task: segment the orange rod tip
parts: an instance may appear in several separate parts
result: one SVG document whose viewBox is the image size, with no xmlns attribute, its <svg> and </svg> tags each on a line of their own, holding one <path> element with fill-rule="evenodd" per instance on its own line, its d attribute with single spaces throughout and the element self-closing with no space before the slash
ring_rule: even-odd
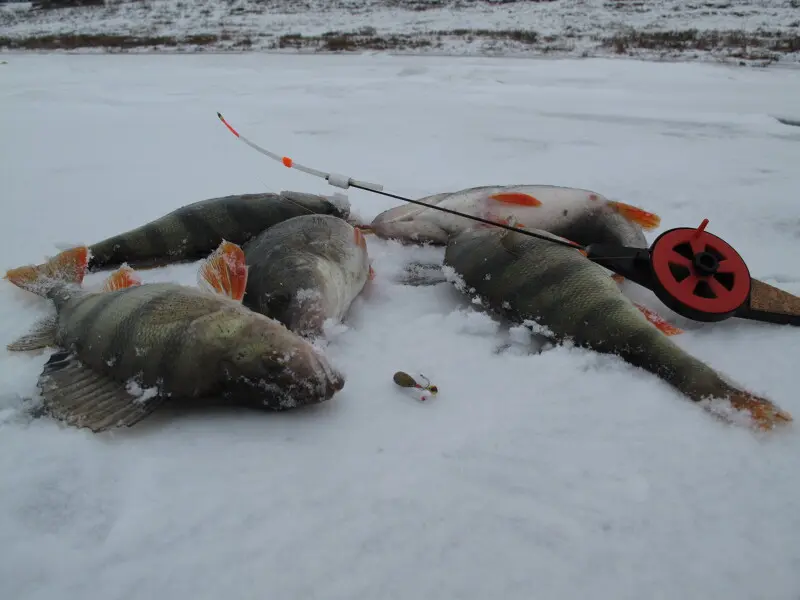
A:
<svg viewBox="0 0 800 600">
<path fill-rule="evenodd" d="M 233 134 L 238 138 L 239 137 L 240 137 L 238 133 L 225 119 L 221 114 L 220 112 L 217 112 L 218 117 L 221 121 L 229 130 Z"/>
</svg>

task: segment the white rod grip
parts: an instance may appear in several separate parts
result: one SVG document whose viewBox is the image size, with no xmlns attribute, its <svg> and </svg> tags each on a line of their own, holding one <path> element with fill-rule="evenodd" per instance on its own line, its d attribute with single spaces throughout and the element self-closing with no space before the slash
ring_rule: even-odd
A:
<svg viewBox="0 0 800 600">
<path fill-rule="evenodd" d="M 327 180 L 330 185 L 344 189 L 350 188 L 351 178 L 345 175 L 333 173 L 327 175 Z"/>
</svg>

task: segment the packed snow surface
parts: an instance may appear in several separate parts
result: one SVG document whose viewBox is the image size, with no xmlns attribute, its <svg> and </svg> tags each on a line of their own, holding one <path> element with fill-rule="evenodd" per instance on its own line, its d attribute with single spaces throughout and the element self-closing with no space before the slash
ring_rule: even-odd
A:
<svg viewBox="0 0 800 600">
<path fill-rule="evenodd" d="M 442 251 L 368 239 L 377 277 L 354 305 L 345 325 L 331 330 L 325 351 L 347 375 L 346 387 L 330 403 L 283 414 L 220 410 L 162 414 L 133 429 L 98 435 L 28 416 L 23 407 L 50 352 L 0 358 L 0 540 L 0 598 L 23 600 L 192 598 L 370 600 L 404 599 L 797 599 L 800 589 L 800 440 L 796 425 L 769 436 L 720 423 L 653 377 L 612 358 L 563 347 L 531 354 L 522 332 L 483 312 L 448 284 L 414 288 L 396 282 L 407 263 L 441 261 Z M 484 184 L 540 183 L 588 188 L 661 214 L 662 230 L 710 219 L 709 230 L 727 240 L 745 257 L 753 276 L 800 294 L 800 129 L 782 124 L 774 116 L 797 117 L 800 72 L 600 60 L 562 61 L 355 56 L 7 56 L 0 73 L 3 202 L 1 269 L 40 261 L 65 244 L 90 243 L 134 227 L 189 202 L 235 193 L 289 190 L 334 193 L 323 182 L 270 161 L 231 136 L 216 118 L 217 110 L 250 139 L 310 166 L 382 183 L 393 192 L 413 197 Z M 797 329 L 731 320 L 713 325 L 690 325 L 675 341 L 693 354 L 800 417 L 796 380 L 800 334 Z M 5 345 L 49 311 L 47 302 L 0 281 L 0 331 Z M 441 390 L 424 403 L 391 382 L 396 370 L 426 374 Z M 390 199 L 351 189 L 350 202 L 364 220 L 397 203 Z M 145 281 L 170 280 L 195 286 L 197 264 L 141 272 Z"/>
</svg>

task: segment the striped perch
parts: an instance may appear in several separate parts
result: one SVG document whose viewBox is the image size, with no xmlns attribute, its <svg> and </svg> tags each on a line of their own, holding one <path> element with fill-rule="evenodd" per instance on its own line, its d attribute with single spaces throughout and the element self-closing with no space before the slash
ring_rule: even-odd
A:
<svg viewBox="0 0 800 600">
<path fill-rule="evenodd" d="M 325 196 L 288 191 L 277 194 L 268 193 L 234 195 L 208 199 L 184 206 L 160 218 L 128 231 L 91 245 L 90 271 L 113 269 L 125 264 L 140 268 L 162 266 L 173 263 L 199 260 L 208 256 L 225 240 L 240 246 L 269 227 L 296 216 L 312 214 L 328 214 L 344 219 L 349 218 L 349 206 L 342 206 Z"/>
<path fill-rule="evenodd" d="M 34 331 L 8 346 L 11 351 L 26 351 L 49 347 L 59 348 L 45 366 L 38 383 L 47 413 L 72 425 L 86 427 L 96 432 L 119 426 L 132 426 L 165 402 L 186 405 L 217 403 L 278 410 L 327 401 L 344 386 L 344 379 L 312 345 L 276 321 L 248 309 L 229 297 L 245 287 L 246 270 L 242 250 L 233 244 L 226 244 L 215 258 L 218 278 L 227 281 L 223 295 L 172 283 L 142 284 L 134 272 L 126 265 L 111 275 L 99 293 L 78 287 L 85 275 L 89 248 L 83 247 L 65 251 L 43 265 L 16 268 L 5 275 L 16 286 L 52 300 L 56 313 L 38 324 Z"/>
<path fill-rule="evenodd" d="M 481 298 L 491 309 L 516 322 L 535 321 L 551 331 L 556 341 L 570 340 L 577 345 L 602 353 L 615 354 L 630 364 L 652 373 L 695 402 L 703 402 L 708 410 L 716 410 L 719 403 L 702 401 L 719 399 L 730 401 L 727 407 L 748 413 L 760 428 L 768 429 L 793 418 L 768 400 L 747 392 L 683 350 L 646 318 L 622 293 L 603 268 L 590 261 L 577 250 L 518 233 L 496 228 L 485 228 L 465 232 L 452 238 L 446 248 L 445 263 L 463 280 L 456 284 L 464 291 Z"/>
<path fill-rule="evenodd" d="M 365 237 L 361 231 L 339 218 L 328 215 L 306 215 L 291 218 L 271 227 L 249 241 L 243 248 L 248 268 L 247 285 L 243 300 L 244 306 L 281 322 L 290 330 L 305 337 L 322 335 L 324 321 L 341 322 L 354 300 L 374 274 L 370 265 Z"/>
</svg>

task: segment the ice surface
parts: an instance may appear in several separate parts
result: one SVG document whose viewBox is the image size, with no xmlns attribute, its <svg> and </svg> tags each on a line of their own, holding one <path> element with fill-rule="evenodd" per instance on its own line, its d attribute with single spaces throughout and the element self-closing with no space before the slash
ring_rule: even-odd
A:
<svg viewBox="0 0 800 600">
<path fill-rule="evenodd" d="M 130 430 L 100 436 L 26 416 L 21 407 L 49 353 L 0 358 L 0 541 L 0 598 L 24 600 L 193 598 L 360 599 L 745 599 L 796 600 L 800 591 L 800 484 L 796 475 L 800 444 L 795 427 L 772 437 L 722 425 L 657 381 L 614 359 L 562 347 L 529 356 L 521 332 L 484 313 L 447 283 L 418 288 L 395 283 L 407 263 L 440 261 L 442 252 L 367 238 L 377 277 L 356 302 L 345 327 L 335 329 L 326 352 L 348 378 L 344 390 L 326 405 L 280 415 L 240 411 L 166 413 Z M 733 243 L 759 278 L 800 294 L 800 169 L 800 133 L 770 115 L 796 113 L 800 73 L 637 62 L 315 56 L 8 56 L 0 89 L 3 201 L 1 269 L 39 261 L 64 241 L 90 243 L 153 219 L 183 204 L 214 196 L 268 190 L 334 193 L 320 181 L 267 160 L 231 136 L 214 115 L 217 109 L 248 138 L 307 165 L 381 183 L 390 191 L 415 197 L 480 184 L 540 183 L 584 187 L 660 213 L 663 229 L 710 220 L 709 230 Z M 677 340 L 686 349 L 800 417 L 795 373 L 800 342 L 797 329 L 728 321 L 691 329 Z M 4 282 L 0 287 L 0 336 L 6 345 L 48 311 L 47 303 Z M 391 382 L 396 370 L 426 374 L 441 392 L 422 403 Z M 392 200 L 351 189 L 352 208 L 366 219 L 395 204 Z M 144 281 L 196 282 L 196 264 L 142 272 Z"/>
</svg>

